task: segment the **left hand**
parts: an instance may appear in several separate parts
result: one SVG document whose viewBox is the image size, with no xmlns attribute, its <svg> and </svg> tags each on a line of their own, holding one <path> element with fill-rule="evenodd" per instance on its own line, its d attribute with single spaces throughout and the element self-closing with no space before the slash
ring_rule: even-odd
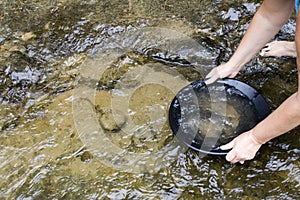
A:
<svg viewBox="0 0 300 200">
<path fill-rule="evenodd" d="M 205 78 L 208 79 L 204 82 L 207 84 L 210 84 L 214 82 L 218 79 L 221 79 L 226 77 L 233 78 L 237 75 L 240 70 L 240 68 L 238 68 L 233 65 L 229 62 L 222 64 L 217 67 L 213 68 L 206 76 Z"/>
<path fill-rule="evenodd" d="M 232 163 L 242 162 L 246 160 L 250 160 L 254 158 L 256 154 L 257 150 L 258 151 L 262 144 L 259 143 L 253 138 L 251 130 L 249 131 L 244 133 L 240 135 L 234 139 L 230 142 L 220 147 L 223 150 L 227 150 L 231 149 L 231 150 L 226 156 L 226 160 Z"/>
</svg>

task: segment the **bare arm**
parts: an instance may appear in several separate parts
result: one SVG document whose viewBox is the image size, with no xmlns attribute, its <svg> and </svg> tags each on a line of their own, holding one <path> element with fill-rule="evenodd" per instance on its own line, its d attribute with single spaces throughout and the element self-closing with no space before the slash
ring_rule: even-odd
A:
<svg viewBox="0 0 300 200">
<path fill-rule="evenodd" d="M 300 124 L 300 91 L 298 87 L 298 91 L 286 100 L 271 114 L 264 120 L 251 130 L 242 134 L 229 143 L 220 148 L 224 150 L 229 149 L 233 149 L 227 154 L 226 159 L 231 162 L 235 163 L 239 161 L 249 160 L 253 158 L 261 145 L 270 140 L 278 136 L 283 134 L 292 129 Z M 296 45 L 297 53 L 299 56 L 300 44 L 300 28 L 299 23 L 297 23 L 296 38 Z M 297 56 L 298 74 L 298 85 L 300 84 L 300 58 Z M 300 14 L 297 16 L 300 17 Z"/>
<path fill-rule="evenodd" d="M 229 143 L 221 147 L 223 149 L 232 149 L 226 156 L 227 160 L 233 163 L 240 161 L 248 160 L 254 157 L 256 152 L 260 147 L 264 143 L 292 129 L 300 124 L 300 91 L 299 87 L 300 83 L 300 57 L 297 55 L 298 76 L 298 91 L 282 103 L 276 110 L 260 123 L 251 130 L 242 134 Z M 243 65 L 247 59 L 251 58 L 252 54 L 247 55 L 247 51 L 244 46 L 250 45 L 252 49 L 251 53 L 259 50 L 270 35 L 275 33 L 272 31 L 278 30 L 278 28 L 286 19 L 290 12 L 289 10 L 294 2 L 295 1 L 266 0 L 255 16 L 257 18 L 253 20 L 249 31 L 246 35 L 234 56 L 233 55 L 232 62 L 237 66 Z M 298 14 L 296 24 L 296 35 L 295 39 L 297 54 L 300 55 L 300 14 Z M 258 29 L 257 33 L 264 35 L 259 39 L 252 41 L 255 45 L 251 45 L 249 38 L 254 37 L 255 32 L 253 27 L 259 28 L 257 27 L 263 28 L 262 22 L 267 23 L 267 26 L 265 35 L 260 31 Z M 256 23 L 257 20 L 262 20 L 262 18 L 266 21 L 261 21 Z M 277 13 L 271 13 L 274 12 L 282 12 L 281 14 Z M 287 6 L 282 5 L 283 1 Z M 260 47 L 255 48 L 256 44 Z M 279 19 L 281 15 L 282 19 Z M 277 19 L 277 21 L 272 19 Z"/>
<path fill-rule="evenodd" d="M 233 55 L 228 62 L 215 68 L 205 77 L 210 79 L 206 83 L 208 84 L 213 82 L 219 78 L 230 77 L 234 77 L 240 70 L 243 66 L 253 58 L 255 54 L 259 52 L 264 45 L 271 40 L 280 29 L 287 21 L 293 12 L 294 4 L 294 0 L 265 0 L 259 9 L 254 16 L 251 22 L 247 31 L 237 49 Z"/>
<path fill-rule="evenodd" d="M 292 129 L 300 124 L 300 91 L 299 87 L 300 83 L 300 56 L 297 56 L 298 76 L 298 91 L 281 104 L 274 112 L 263 121 L 259 124 L 253 129 L 253 135 L 258 142 L 262 144 L 277 136 L 278 136 Z M 296 25 L 296 32 L 295 36 L 296 50 L 298 55 L 300 55 L 300 21 L 299 23 L 300 17 L 300 13 L 298 13 Z"/>
<path fill-rule="evenodd" d="M 230 60 L 235 67 L 240 68 L 254 57 L 255 54 L 260 51 L 260 50 L 265 44 L 271 40 L 280 29 L 287 21 L 291 15 L 294 7 L 294 1 L 290 0 L 265 0 L 253 18 L 246 33 L 243 38 L 238 48 Z"/>
</svg>

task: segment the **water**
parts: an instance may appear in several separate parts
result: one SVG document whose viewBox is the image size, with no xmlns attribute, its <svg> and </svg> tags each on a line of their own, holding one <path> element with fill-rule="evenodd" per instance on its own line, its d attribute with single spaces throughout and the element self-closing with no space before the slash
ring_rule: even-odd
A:
<svg viewBox="0 0 300 200">
<path fill-rule="evenodd" d="M 227 84 L 221 83 L 216 83 L 206 86 L 202 80 L 194 83 L 186 87 L 176 95 L 176 99 L 171 106 L 171 118 L 170 120 L 173 125 L 171 126 L 174 131 L 184 135 L 181 137 L 190 138 L 196 143 L 193 146 L 197 149 L 201 149 L 205 151 L 210 151 L 215 146 L 220 146 L 229 142 L 239 134 L 251 129 L 259 122 L 258 117 L 263 118 L 267 115 L 263 115 L 262 111 L 258 112 L 250 95 L 248 96 L 233 85 L 235 84 L 230 85 L 230 79 L 227 79 Z M 196 109 L 188 109 L 185 107 L 191 107 L 192 104 Z M 211 144 L 205 142 L 208 138 Z M 201 148 L 201 145 L 207 146 L 207 148 Z M 247 90 L 244 86 L 243 90 Z M 249 92 L 251 88 L 247 88 Z M 181 126 L 181 132 L 179 129 Z"/>
<path fill-rule="evenodd" d="M 297 199 L 299 195 L 299 145 L 298 128 L 264 145 L 256 159 L 243 165 L 227 163 L 223 157 L 212 157 L 200 155 L 192 151 L 178 148 L 166 121 L 166 109 L 175 92 L 187 83 L 198 79 L 214 66 L 228 59 L 236 47 L 260 1 L 245 2 L 241 1 L 149 1 L 62 1 L 9 1 L 3 0 L 0 4 L 1 8 L 0 49 L 0 117 L 0 161 L 0 197 L 10 199 L 200 199 L 230 199 L 234 198 L 273 199 Z M 185 55 L 189 62 L 170 51 L 161 51 L 155 48 L 145 49 L 133 49 L 125 55 L 119 56 L 115 53 L 103 58 L 102 64 L 110 60 L 105 58 L 116 58 L 102 79 L 87 79 L 87 94 L 95 95 L 95 99 L 88 96 L 79 103 L 87 109 L 82 111 L 90 111 L 100 125 L 102 115 L 111 109 L 109 99 L 119 100 L 129 87 L 134 89 L 137 85 L 150 82 L 148 74 L 156 74 L 150 78 L 153 83 L 138 88 L 128 106 L 134 123 L 143 129 L 117 135 L 115 130 L 104 133 L 116 147 L 127 149 L 129 153 L 124 155 L 124 161 L 117 159 L 115 163 L 86 144 L 77 126 L 79 122 L 74 123 L 74 92 L 82 81 L 82 63 L 89 59 L 96 65 L 101 57 L 98 53 L 107 48 L 114 49 L 115 44 L 110 41 L 122 41 L 126 46 L 134 45 L 124 37 L 128 31 L 148 27 L 167 28 L 195 39 L 205 50 L 194 58 L 180 40 L 173 44 L 181 55 Z M 237 78 L 250 84 L 259 90 L 266 98 L 273 110 L 287 97 L 297 90 L 297 73 L 294 59 L 288 58 L 280 59 L 256 57 L 245 68 Z M 294 22 L 292 18 L 275 38 L 293 40 Z M 131 154 L 144 158 L 148 168 L 141 169 L 142 164 L 137 165 L 127 162 Z M 124 121 L 123 114 L 119 114 L 117 126 L 110 127 L 123 129 L 127 127 Z M 162 80 L 175 81 L 176 88 L 163 86 Z M 131 166 L 136 172 L 130 172 L 117 167 Z M 89 126 L 81 126 L 83 131 L 91 130 Z M 94 59 L 90 59 L 90 55 L 97 55 Z M 124 107 L 116 106 L 122 112 Z M 113 110 L 114 115 L 120 113 Z M 101 156 L 108 160 L 100 160 Z M 119 102 L 112 101 L 113 105 Z"/>
</svg>

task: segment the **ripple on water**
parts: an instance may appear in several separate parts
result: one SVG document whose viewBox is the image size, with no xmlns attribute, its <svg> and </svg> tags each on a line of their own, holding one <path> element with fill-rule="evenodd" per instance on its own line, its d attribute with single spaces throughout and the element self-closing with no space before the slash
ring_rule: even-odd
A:
<svg viewBox="0 0 300 200">
<path fill-rule="evenodd" d="M 90 151 L 83 144 L 74 126 L 72 111 L 72 92 L 74 77 L 78 75 L 78 67 L 86 57 L 85 52 L 93 52 L 102 47 L 119 47 L 109 39 L 120 39 L 121 33 L 135 28 L 152 26 L 170 28 L 193 37 L 216 55 L 199 61 L 210 68 L 228 59 L 238 43 L 260 1 L 256 0 L 249 3 L 242 1 L 164 1 L 156 0 L 147 2 L 134 0 L 126 1 L 46 1 L 42 0 L 23 3 L 19 1 L 2 0 L 0 4 L 1 11 L 0 42 L 0 93 L 0 150 L 0 198 L 19 199 L 153 199 L 238 199 L 242 198 L 261 199 L 299 199 L 299 150 L 298 129 L 263 146 L 256 159 L 243 165 L 227 163 L 224 158 L 199 155 L 191 151 L 180 153 L 175 149 L 167 154 L 176 159 L 166 160 L 167 167 L 158 169 L 154 172 L 128 173 L 105 165 Z M 110 108 L 109 98 L 122 94 L 112 92 L 121 82 L 125 88 L 133 88 L 142 83 L 137 69 L 146 64 L 154 63 L 160 68 L 167 66 L 185 76 L 185 80 L 190 82 L 199 79 L 201 74 L 177 55 L 157 49 L 141 49 L 136 52 L 119 59 L 125 63 L 116 63 L 107 73 L 107 79 L 97 80 L 91 84 L 97 86 L 95 108 L 99 117 Z M 150 142 L 144 143 L 135 139 L 140 148 L 133 147 L 132 151 L 150 152 L 161 148 L 153 144 L 163 138 L 167 144 L 172 135 L 165 121 L 165 111 L 171 92 L 153 84 L 136 90 L 129 105 L 134 121 L 143 128 L 143 123 L 153 123 L 150 130 L 142 131 L 138 137 L 148 136 Z M 257 87 L 268 99 L 274 109 L 286 97 L 296 89 L 296 77 L 295 62 L 283 60 L 256 58 L 238 77 Z M 119 136 L 119 131 L 106 131 L 109 138 L 122 148 L 131 148 L 133 137 Z M 279 39 L 293 39 L 294 29 L 293 18 L 275 38 Z M 195 62 L 195 57 L 208 56 L 200 51 L 188 58 Z M 180 43 L 182 56 L 190 52 Z M 156 129 L 161 126 L 163 130 L 155 140 Z M 106 99 L 101 102 L 97 101 L 97 94 Z M 154 95 L 140 95 L 152 91 Z M 154 120 L 158 115 L 162 121 Z M 140 97 L 145 97 L 139 104 Z M 122 127 L 127 124 L 116 124 Z"/>
</svg>

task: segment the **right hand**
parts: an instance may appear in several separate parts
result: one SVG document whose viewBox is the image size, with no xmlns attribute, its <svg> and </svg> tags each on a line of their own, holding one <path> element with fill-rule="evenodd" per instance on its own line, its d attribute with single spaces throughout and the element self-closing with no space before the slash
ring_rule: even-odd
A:
<svg viewBox="0 0 300 200">
<path fill-rule="evenodd" d="M 206 79 L 205 83 L 208 84 L 210 84 L 214 82 L 218 79 L 221 79 L 226 77 L 233 78 L 237 75 L 240 69 L 238 68 L 233 67 L 229 62 L 222 64 L 217 67 L 213 69 L 206 75 Z"/>
<path fill-rule="evenodd" d="M 253 134 L 253 129 L 249 131 L 244 133 L 240 135 L 234 139 L 230 142 L 220 147 L 223 150 L 227 150 L 231 149 L 227 155 L 226 156 L 226 160 L 232 163 L 242 162 L 253 159 L 255 157 L 256 153 L 262 145 L 262 144 L 257 141 L 254 137 Z"/>
</svg>

